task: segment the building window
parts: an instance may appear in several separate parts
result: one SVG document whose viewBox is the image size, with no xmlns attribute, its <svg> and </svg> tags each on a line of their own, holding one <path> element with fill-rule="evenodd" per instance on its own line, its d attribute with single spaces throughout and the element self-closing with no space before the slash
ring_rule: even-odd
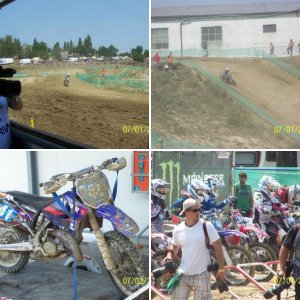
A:
<svg viewBox="0 0 300 300">
<path fill-rule="evenodd" d="M 158 29 L 152 29 L 151 32 L 151 43 L 152 49 L 168 49 L 169 47 L 168 28 L 162 28 Z"/>
<path fill-rule="evenodd" d="M 269 24 L 267 25 L 263 25 L 263 33 L 277 32 L 276 31 L 276 24 Z"/>
<path fill-rule="evenodd" d="M 202 49 L 215 48 L 221 48 L 222 46 L 222 27 L 220 26 L 217 26 L 213 27 L 202 27 L 201 30 L 201 39 Z"/>
<path fill-rule="evenodd" d="M 202 38 L 201 36 L 202 44 L 202 48 L 205 49 L 211 48 L 222 47 L 222 27 L 220 26 L 216 26 L 214 27 L 203 27 L 201 28 L 201 32 Z"/>
</svg>

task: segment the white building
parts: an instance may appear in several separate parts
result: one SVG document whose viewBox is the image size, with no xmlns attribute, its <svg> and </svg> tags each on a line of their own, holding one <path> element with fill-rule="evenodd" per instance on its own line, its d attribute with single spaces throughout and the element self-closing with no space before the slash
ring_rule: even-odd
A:
<svg viewBox="0 0 300 300">
<path fill-rule="evenodd" d="M 152 27 L 151 41 L 152 53 L 159 52 L 162 56 L 166 56 L 171 50 L 174 56 L 220 56 L 224 57 L 247 56 L 268 56 L 270 52 L 270 41 L 274 44 L 275 48 L 274 55 L 279 56 L 283 56 L 287 55 L 287 48 L 291 38 L 294 42 L 293 54 L 299 54 L 298 43 L 300 43 L 300 0 L 295 2 L 258 4 L 232 5 L 225 5 L 182 7 L 174 7 L 152 8 Z"/>
</svg>

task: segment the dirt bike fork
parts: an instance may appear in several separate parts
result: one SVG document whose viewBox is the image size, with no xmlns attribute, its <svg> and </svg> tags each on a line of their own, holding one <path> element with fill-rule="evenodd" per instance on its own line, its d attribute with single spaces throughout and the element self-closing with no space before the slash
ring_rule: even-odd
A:
<svg viewBox="0 0 300 300">
<path fill-rule="evenodd" d="M 112 257 L 107 243 L 101 230 L 100 229 L 98 224 L 94 213 L 91 208 L 89 208 L 88 215 L 91 226 L 95 234 L 99 249 L 103 258 L 104 263 L 107 270 L 110 271 L 116 269 L 116 266 L 114 261 Z"/>
</svg>

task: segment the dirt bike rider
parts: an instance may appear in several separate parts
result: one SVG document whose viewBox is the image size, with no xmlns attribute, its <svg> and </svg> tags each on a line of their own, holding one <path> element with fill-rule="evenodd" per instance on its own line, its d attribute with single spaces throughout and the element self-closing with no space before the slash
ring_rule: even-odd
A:
<svg viewBox="0 0 300 300">
<path fill-rule="evenodd" d="M 224 81 L 226 82 L 230 82 L 231 78 L 232 80 L 232 75 L 230 70 L 229 67 L 226 67 L 224 71 L 223 72 Z"/>
<path fill-rule="evenodd" d="M 67 85 L 69 83 L 70 79 L 70 73 L 67 73 L 67 74 L 64 81 L 65 85 Z"/>
<path fill-rule="evenodd" d="M 151 182 L 151 231 L 152 233 L 157 232 L 163 233 L 163 227 L 164 219 L 169 217 L 169 213 L 166 207 L 166 201 L 165 203 L 167 193 L 169 192 L 169 188 L 170 184 L 166 182 L 161 179 L 153 179 Z"/>
<path fill-rule="evenodd" d="M 208 186 L 202 180 L 198 179 L 193 179 L 189 185 L 188 183 L 187 190 L 181 190 L 181 193 L 182 197 L 175 201 L 171 206 L 171 210 L 172 214 L 179 216 L 183 209 L 183 203 L 186 199 L 191 198 L 200 201 L 200 204 L 207 196 L 208 195 L 204 193 L 208 191 Z"/>
<path fill-rule="evenodd" d="M 219 210 L 226 206 L 227 204 L 231 204 L 235 201 L 235 197 L 231 196 L 230 196 L 222 201 L 218 204 L 216 203 L 216 199 L 219 198 L 218 187 L 223 186 L 218 180 L 210 176 L 207 176 L 204 181 L 205 183 L 208 187 L 208 191 L 207 196 L 202 203 L 202 212 L 205 216 L 205 214 L 210 214 L 217 210 Z"/>
<path fill-rule="evenodd" d="M 266 224 L 270 223 L 272 215 L 272 212 L 281 211 L 286 211 L 288 207 L 284 204 L 281 203 L 279 199 L 275 198 L 273 194 L 275 190 L 281 187 L 280 183 L 277 182 L 273 177 L 269 176 L 263 176 L 258 184 L 259 188 L 259 192 L 261 195 L 260 199 L 256 199 L 254 204 L 255 208 L 255 212 L 254 223 L 259 223 L 262 230 L 266 231 Z"/>
<path fill-rule="evenodd" d="M 281 203 L 285 204 L 294 205 L 295 201 L 300 200 L 300 185 L 292 185 L 290 186 L 284 186 L 279 188 L 275 191 L 274 196 L 276 199 L 280 200 Z"/>
</svg>

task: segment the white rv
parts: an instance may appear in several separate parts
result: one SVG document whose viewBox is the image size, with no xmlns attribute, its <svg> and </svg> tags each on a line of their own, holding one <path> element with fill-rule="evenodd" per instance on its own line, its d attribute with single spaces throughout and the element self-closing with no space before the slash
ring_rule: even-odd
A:
<svg viewBox="0 0 300 300">
<path fill-rule="evenodd" d="M 13 64 L 14 62 L 13 58 L 0 58 L 0 65 Z"/>
<path fill-rule="evenodd" d="M 79 61 L 78 57 L 70 57 L 68 60 L 68 62 L 78 62 Z"/>
<path fill-rule="evenodd" d="M 25 64 L 31 64 L 32 62 L 30 58 L 25 58 L 20 60 L 20 64 L 24 65 Z"/>
</svg>

